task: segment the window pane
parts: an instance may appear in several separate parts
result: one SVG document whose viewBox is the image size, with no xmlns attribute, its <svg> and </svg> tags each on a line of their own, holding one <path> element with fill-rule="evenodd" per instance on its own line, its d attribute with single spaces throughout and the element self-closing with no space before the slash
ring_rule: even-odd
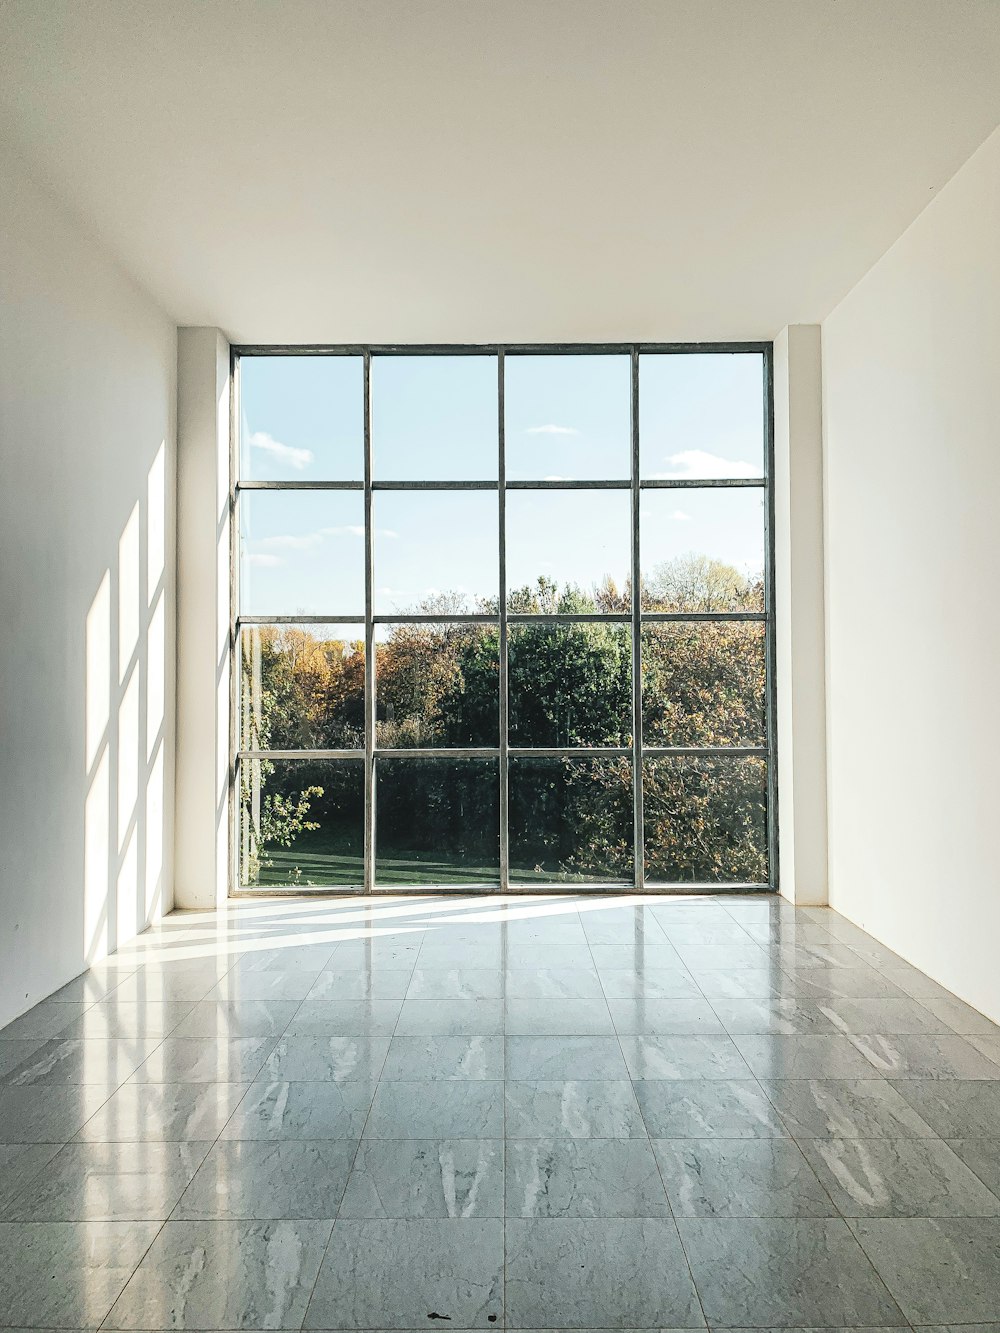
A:
<svg viewBox="0 0 1000 1333">
<path fill-rule="evenodd" d="M 489 883 L 499 884 L 499 773 L 497 760 L 461 759 L 377 759 L 376 764 L 376 849 L 375 878 L 379 887 L 418 884 L 424 886 Z"/>
<path fill-rule="evenodd" d="M 402 624 L 379 627 L 376 660 L 377 717 L 376 744 L 389 748 L 441 746 L 499 746 L 499 629 L 497 625 Z"/>
<path fill-rule="evenodd" d="M 762 746 L 765 742 L 765 628 L 762 622 L 648 624 L 642 629 L 643 735 L 645 745 L 681 746 L 710 746 L 721 745 Z"/>
<path fill-rule="evenodd" d="M 320 749 L 364 748 L 365 634 L 363 625 L 251 625 L 241 629 L 241 748 L 258 750 L 303 748 Z"/>
<path fill-rule="evenodd" d="M 364 502 L 360 492 L 259 491 L 242 493 L 239 500 L 240 534 L 240 613 L 244 615 L 363 615 L 365 611 L 364 580 Z"/>
<path fill-rule="evenodd" d="M 719 759 L 648 758 L 643 765 L 645 863 L 646 879 L 651 882 L 727 882 L 764 883 L 768 882 L 766 770 L 763 758 Z"/>
<path fill-rule="evenodd" d="M 363 362 L 361 356 L 243 356 L 239 364 L 241 423 L 240 477 L 245 480 L 362 480 L 364 464 L 364 401 Z"/>
<path fill-rule="evenodd" d="M 628 491 L 513 491 L 506 496 L 507 530 L 506 545 L 508 608 L 512 613 L 591 612 L 628 612 L 631 541 L 630 495 Z"/>
<path fill-rule="evenodd" d="M 658 490 L 644 491 L 640 503 L 640 554 L 643 610 L 656 611 L 762 611 L 764 607 L 764 582 L 765 490 L 764 488 Z"/>
<path fill-rule="evenodd" d="M 631 742 L 631 639 L 629 626 L 603 623 L 558 625 L 511 625 L 508 642 L 509 733 L 510 745 L 545 747 L 587 745 L 623 746 Z"/>
<path fill-rule="evenodd" d="M 431 492 L 379 493 L 374 496 L 375 534 L 375 580 L 374 601 L 376 614 L 491 612 L 497 615 L 499 579 L 498 534 L 498 496 L 490 492 Z"/>
<path fill-rule="evenodd" d="M 633 827 L 631 761 L 627 759 L 519 758 L 509 760 L 509 846 L 511 883 L 556 882 L 619 882 L 633 878 Z"/>
<path fill-rule="evenodd" d="M 666 354 L 642 354 L 639 373 L 640 433 L 640 474 L 645 479 L 670 478 L 698 479 L 760 477 L 764 475 L 764 395 L 763 356 L 759 353 Z"/>
<path fill-rule="evenodd" d="M 511 479 L 620 480 L 631 476 L 631 369 L 628 355 L 552 355 L 530 356 L 508 355 L 504 364 L 505 434 L 506 476 Z"/>
<path fill-rule="evenodd" d="M 498 359 L 486 356 L 384 356 L 372 358 L 372 435 L 374 476 L 382 480 L 495 480 L 498 475 Z"/>
<path fill-rule="evenodd" d="M 239 769 L 240 816 L 240 883 L 245 886 L 363 886 L 364 768 L 362 761 L 262 760 L 242 760 Z"/>
</svg>

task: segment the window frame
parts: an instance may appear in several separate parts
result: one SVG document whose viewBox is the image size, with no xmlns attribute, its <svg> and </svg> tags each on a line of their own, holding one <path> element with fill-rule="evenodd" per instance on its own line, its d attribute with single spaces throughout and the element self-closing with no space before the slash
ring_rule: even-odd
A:
<svg viewBox="0 0 1000 1333">
<path fill-rule="evenodd" d="M 229 533 L 230 537 L 230 635 L 229 836 L 230 896 L 303 892 L 299 886 L 249 886 L 240 884 L 240 771 L 242 763 L 263 758 L 365 761 L 364 882 L 356 886 L 308 886 L 309 893 L 340 895 L 400 893 L 399 886 L 379 886 L 375 881 L 375 766 L 377 759 L 495 758 L 499 761 L 500 875 L 496 885 L 472 884 L 446 890 L 452 893 L 527 895 L 539 892 L 637 892 L 657 894 L 776 892 L 779 885 L 775 643 L 773 343 L 743 341 L 683 343 L 570 343 L 278 345 L 234 344 L 231 348 Z M 507 480 L 505 467 L 504 370 L 506 357 L 529 356 L 629 355 L 631 371 L 631 476 L 627 479 Z M 603 884 L 555 881 L 550 885 L 510 882 L 508 818 L 508 759 L 518 757 L 607 758 L 629 756 L 632 766 L 634 880 Z M 372 358 L 398 356 L 487 356 L 497 358 L 498 470 L 497 481 L 394 480 L 374 478 L 371 398 Z M 362 750 L 241 750 L 241 628 L 256 625 L 358 624 L 365 640 L 365 742 Z M 239 610 L 240 494 L 259 490 L 361 491 L 364 498 L 365 615 L 345 617 L 332 608 L 319 615 L 241 615 Z M 631 501 L 631 610 L 626 612 L 583 614 L 520 614 L 507 610 L 506 494 L 522 490 L 629 490 Z M 499 591 L 498 614 L 374 614 L 374 496 L 377 491 L 492 491 L 498 495 Z M 499 744 L 495 747 L 419 747 L 391 749 L 376 745 L 376 627 L 396 623 L 483 623 L 498 624 L 500 641 Z M 632 651 L 632 746 L 622 747 L 525 747 L 509 745 L 508 690 L 508 627 L 517 623 L 560 624 L 603 621 L 629 625 Z M 647 881 L 644 860 L 643 760 L 667 757 L 759 757 L 765 760 L 767 883 Z M 640 474 L 639 368 L 642 355 L 759 354 L 762 363 L 764 460 L 762 477 L 643 479 Z M 643 744 L 641 641 L 644 625 L 684 621 L 702 622 L 763 621 L 765 644 L 765 734 L 763 746 L 660 746 Z M 241 480 L 240 475 L 240 367 L 243 359 L 280 356 L 361 357 L 363 366 L 364 418 L 363 480 Z M 764 495 L 764 611 L 698 612 L 651 612 L 641 610 L 639 501 L 644 490 L 760 488 Z"/>
</svg>

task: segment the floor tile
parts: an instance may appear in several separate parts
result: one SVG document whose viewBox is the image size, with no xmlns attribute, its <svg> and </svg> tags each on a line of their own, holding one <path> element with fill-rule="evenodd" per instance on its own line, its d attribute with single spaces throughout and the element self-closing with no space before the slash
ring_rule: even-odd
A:
<svg viewBox="0 0 1000 1333">
<path fill-rule="evenodd" d="M 33 1039 L 6 1039 L 0 1040 L 0 1084 L 10 1074 L 15 1071 L 46 1043 L 41 1037 Z"/>
<path fill-rule="evenodd" d="M 645 1139 L 576 1139 L 563 1136 L 556 1138 L 509 1141 L 506 1148 L 506 1213 L 508 1217 L 571 1218 L 594 1217 L 662 1217 L 671 1215 L 651 1147 Z"/>
<path fill-rule="evenodd" d="M 700 998 L 652 999 L 643 996 L 625 1000 L 612 1000 L 607 1003 L 616 1031 L 622 1035 L 726 1035 L 725 1030 L 708 1000 Z"/>
<path fill-rule="evenodd" d="M 282 1037 L 268 1056 L 261 1071 L 261 1078 L 270 1081 L 336 1081 L 358 1080 L 370 1082 L 379 1077 L 389 1046 L 389 1037 L 296 1035 Z"/>
<path fill-rule="evenodd" d="M 829 996 L 841 998 L 904 998 L 906 993 L 887 976 L 868 966 L 858 967 L 820 967 L 793 969 L 787 971 L 781 985 L 782 993 L 789 994 L 801 999 Z"/>
<path fill-rule="evenodd" d="M 89 1007 L 64 1028 L 60 1035 L 65 1038 L 94 1039 L 149 1037 L 163 1037 L 172 1033 L 195 1007 L 192 1001 L 144 1001 L 118 1000 L 113 992 L 107 999 Z"/>
<path fill-rule="evenodd" d="M 766 950 L 748 941 L 740 945 L 680 944 L 674 945 L 684 965 L 693 971 L 704 970 L 724 970 L 728 971 L 745 970 L 759 971 L 773 965 Z"/>
<path fill-rule="evenodd" d="M 303 1001 L 318 979 L 319 970 L 302 974 L 288 974 L 282 971 L 266 969 L 258 971 L 231 972 L 205 995 L 197 998 L 209 998 L 226 1003 L 237 1003 L 255 1000 L 284 1002 Z"/>
<path fill-rule="evenodd" d="M 631 1082 L 627 1080 L 580 1080 L 536 1081 L 506 1083 L 506 1135 L 508 1139 L 532 1139 L 564 1136 L 575 1139 L 644 1138 L 646 1132 Z"/>
<path fill-rule="evenodd" d="M 914 1324 L 952 1324 L 990 1322 L 1000 1310 L 1000 1219 L 862 1219 L 852 1223 L 855 1234 L 905 1315 Z"/>
<path fill-rule="evenodd" d="M 97 965 L 73 979 L 54 992 L 48 999 L 54 1002 L 75 1002 L 84 1001 L 91 1003 L 102 999 L 116 990 L 134 975 L 134 968 L 120 969 L 116 967 L 104 967 Z"/>
<path fill-rule="evenodd" d="M 343 1219 L 389 1218 L 393 1219 L 503 1217 L 504 1193 L 503 1143 L 499 1140 L 452 1139 L 436 1140 L 408 1139 L 404 1140 L 366 1140 L 359 1147 L 338 1216 Z"/>
<path fill-rule="evenodd" d="M 216 1038 L 268 1037 L 281 1035 L 299 1008 L 295 1001 L 243 1000 L 226 1003 L 212 1000 L 204 1000 L 195 1005 L 174 1029 L 172 1035 L 179 1037 Z"/>
<path fill-rule="evenodd" d="M 503 1320 L 504 1223 L 493 1218 L 398 1220 L 338 1220 L 308 1308 L 304 1327 L 319 1330 L 428 1328 L 430 1318 L 447 1319 L 454 1328 L 487 1328 L 490 1315 Z"/>
<path fill-rule="evenodd" d="M 700 999 L 702 994 L 690 973 L 679 966 L 672 968 L 653 968 L 634 971 L 622 969 L 599 969 L 599 975 L 604 994 L 609 1002 L 644 999 L 653 1000 Z"/>
<path fill-rule="evenodd" d="M 828 1010 L 828 1001 L 800 1000 L 790 997 L 774 996 L 762 999 L 712 999 L 711 1004 L 725 1030 L 731 1035 L 806 1035 L 820 1033 L 834 1033 L 839 1030 Z"/>
<path fill-rule="evenodd" d="M 356 1151 L 356 1140 L 339 1140 L 221 1141 L 214 1145 L 188 1186 L 172 1214 L 174 1219 L 280 1220 L 336 1217 Z"/>
<path fill-rule="evenodd" d="M 656 1079 L 738 1079 L 749 1075 L 747 1065 L 729 1036 L 621 1036 L 621 1047 L 632 1080 Z"/>
<path fill-rule="evenodd" d="M 997 1070 L 1000 1071 L 1000 1034 L 993 1033 L 988 1035 L 978 1034 L 970 1035 L 967 1039 L 970 1045 L 987 1057 L 997 1066 Z"/>
<path fill-rule="evenodd" d="M 948 1145 L 954 1152 L 992 1192 L 1000 1198 L 1000 1124 L 994 1124 L 995 1138 L 949 1140 Z"/>
<path fill-rule="evenodd" d="M 870 1078 L 861 1080 L 813 1079 L 763 1080 L 761 1086 L 793 1136 L 797 1138 L 933 1138 L 936 1132 L 891 1085 L 883 1080 Z"/>
<path fill-rule="evenodd" d="M 896 992 L 920 999 L 931 997 L 952 998 L 945 988 L 912 966 L 908 965 L 904 967 L 892 967 L 882 969 L 882 974 L 890 985 L 896 988 Z"/>
<path fill-rule="evenodd" d="M 48 1040 L 61 1034 L 93 1005 L 94 1000 L 86 999 L 70 1003 L 63 1003 L 48 999 L 42 1001 L 0 1030 L 0 1037 L 4 1040 Z"/>
<path fill-rule="evenodd" d="M 715 1219 L 680 1219 L 678 1225 L 709 1326 L 755 1328 L 837 1326 L 848 1328 L 884 1328 L 903 1325 L 906 1321 L 843 1219 Z"/>
<path fill-rule="evenodd" d="M 602 972 L 624 970 L 631 973 L 655 971 L 672 971 L 683 970 L 680 958 L 675 949 L 668 944 L 654 944 L 646 942 L 600 945 L 590 945 L 591 964 Z"/>
<path fill-rule="evenodd" d="M 80 1128 L 77 1138 L 89 1142 L 135 1142 L 147 1140 L 162 1142 L 182 1142 L 215 1141 L 248 1088 L 249 1084 L 211 1083 L 130 1083 L 119 1088 Z"/>
<path fill-rule="evenodd" d="M 509 1219 L 506 1225 L 507 1254 L 506 1277 L 507 1327 L 512 1328 L 702 1328 L 704 1320 L 674 1223 L 668 1219 L 602 1218 L 598 1219 L 546 1218 L 542 1219 Z"/>
<path fill-rule="evenodd" d="M 449 943 L 428 941 L 419 949 L 419 964 L 422 969 L 434 969 L 449 970 L 461 968 L 479 968 L 497 970 L 503 967 L 503 948 L 501 940 L 497 938 L 490 943 L 473 946 L 463 946 Z M 409 963 L 412 971 L 418 960 L 418 955 L 414 952 Z M 396 967 L 402 966 L 402 962 L 397 962 Z"/>
<path fill-rule="evenodd" d="M 45 1043 L 4 1078 L 4 1085 L 13 1088 L 60 1085 L 104 1085 L 109 1093 L 126 1080 L 160 1046 L 160 1037 L 143 1037 L 131 1039 L 71 1039 L 60 1037 Z"/>
<path fill-rule="evenodd" d="M 1000 1132 L 1000 1081 L 971 1080 L 903 1079 L 892 1084 L 893 1088 L 941 1138 L 965 1138 L 992 1137 Z"/>
<path fill-rule="evenodd" d="M 364 1132 L 366 1138 L 384 1139 L 469 1138 L 503 1138 L 503 1083 L 491 1081 L 388 1081 L 383 1079 L 378 1086 Z"/>
<path fill-rule="evenodd" d="M 674 946 L 693 945 L 709 945 L 748 946 L 752 943 L 756 943 L 742 926 L 731 920 L 721 920 L 716 922 L 694 923 L 664 923 L 663 930 L 669 943 Z"/>
<path fill-rule="evenodd" d="M 439 1035 L 444 1036 L 503 1033 L 503 1008 L 500 999 L 464 999 L 450 1000 L 446 1003 L 432 999 L 407 999 L 403 1001 L 395 1031 L 401 1035 Z"/>
<path fill-rule="evenodd" d="M 251 1086 L 221 1132 L 221 1138 L 227 1140 L 293 1140 L 360 1139 L 375 1092 L 375 1083 L 360 1081 L 292 1082 L 270 1081 L 262 1078 Z"/>
<path fill-rule="evenodd" d="M 564 999 L 550 998 L 540 1002 L 538 998 L 507 999 L 504 1012 L 505 1031 L 510 1035 L 552 1034 L 589 1035 L 613 1034 L 615 1030 L 606 1000 L 601 997 Z"/>
<path fill-rule="evenodd" d="M 846 1034 L 916 1035 L 937 1034 L 947 1035 L 953 1032 L 946 1022 L 917 1001 L 909 998 L 855 999 L 830 997 L 816 1002 L 817 1006 L 830 1021 L 834 1028 Z"/>
<path fill-rule="evenodd" d="M 849 1217 L 937 1217 L 954 1216 L 987 1217 L 1000 1215 L 1000 1201 L 945 1143 L 936 1139 L 814 1139 L 802 1141 L 802 1149 L 842 1215 Z"/>
<path fill-rule="evenodd" d="M 0 1223 L 0 1317 L 5 1325 L 40 1328 L 94 1329 L 102 1322 L 161 1225 L 157 1222 L 71 1222 L 67 1223 Z"/>
<path fill-rule="evenodd" d="M 996 1035 L 998 1031 L 997 1025 L 976 1009 L 953 996 L 942 997 L 934 996 L 926 996 L 920 1002 L 924 1007 L 947 1024 L 950 1029 L 962 1035 Z"/>
<path fill-rule="evenodd" d="M 502 1080 L 504 1076 L 504 1044 L 502 1035 L 473 1035 L 464 1036 L 394 1036 L 391 1040 L 381 1076 L 388 1080 Z"/>
<path fill-rule="evenodd" d="M 856 1046 L 878 1072 L 888 1079 L 918 1079 L 995 1080 L 1000 1078 L 1000 1067 L 971 1044 L 980 1038 L 967 1038 L 956 1035 L 936 1036 L 877 1036 L 858 1036 L 853 1039 Z"/>
<path fill-rule="evenodd" d="M 396 1028 L 403 1002 L 399 998 L 367 1001 L 304 1001 L 287 1024 L 287 1035 L 354 1036 L 389 1037 Z"/>
<path fill-rule="evenodd" d="M 107 1086 L 37 1084 L 25 1087 L 0 1087 L 0 1134 L 8 1144 L 29 1143 L 62 1143 L 68 1141 L 109 1097 Z"/>
<path fill-rule="evenodd" d="M 752 1139 L 762 1137 L 784 1137 L 788 1133 L 771 1103 L 754 1080 L 643 1080 L 635 1084 L 635 1091 L 648 1132 L 652 1138 L 696 1138 Z"/>
<path fill-rule="evenodd" d="M 825 941 L 796 941 L 792 943 L 781 941 L 776 948 L 776 960 L 783 968 L 796 970 L 816 967 L 833 968 L 845 968 L 866 967 L 871 965 L 848 945 L 831 940 Z"/>
<path fill-rule="evenodd" d="M 136 1068 L 132 1081 L 139 1083 L 205 1082 L 223 1083 L 252 1082 L 276 1043 L 270 1037 L 224 1038 L 187 1038 L 171 1036 L 164 1039 L 147 1059 Z"/>
<path fill-rule="evenodd" d="M 0 1217 L 5 1207 L 42 1171 L 42 1169 L 60 1150 L 60 1144 L 0 1144 Z"/>
<path fill-rule="evenodd" d="M 841 1079 L 877 1077 L 877 1072 L 846 1036 L 820 1034 L 800 1036 L 735 1036 L 733 1040 L 755 1076 L 761 1079 Z"/>
<path fill-rule="evenodd" d="M 406 997 L 411 999 L 454 1000 L 499 999 L 504 992 L 503 974 L 499 968 L 422 968 L 418 966 L 411 975 Z"/>
<path fill-rule="evenodd" d="M 505 964 L 508 970 L 533 970 L 539 968 L 549 968 L 559 970 L 595 967 L 595 961 L 589 944 L 560 945 L 522 944 L 517 942 L 508 945 Z"/>
<path fill-rule="evenodd" d="M 711 1001 L 718 999 L 761 999 L 777 995 L 785 984 L 785 977 L 773 969 L 761 968 L 730 970 L 692 967 L 691 975 L 702 994 Z"/>
<path fill-rule="evenodd" d="M 606 993 L 596 972 L 592 967 L 563 969 L 541 968 L 533 970 L 513 970 L 500 975 L 503 993 L 508 1001 L 521 999 L 564 1000 L 582 998 L 602 998 Z"/>
<path fill-rule="evenodd" d="M 327 969 L 320 973 L 305 997 L 307 1001 L 402 999 L 406 995 L 412 976 L 412 969 L 387 969 L 376 967 L 370 971 L 366 969 L 339 971 Z"/>
<path fill-rule="evenodd" d="M 700 1140 L 653 1140 L 653 1147 L 673 1213 L 677 1217 L 769 1217 L 782 1218 L 835 1216 L 836 1209 L 797 1145 L 788 1138 L 762 1138 L 735 1140 L 713 1138 Z"/>
<path fill-rule="evenodd" d="M 579 1079 L 615 1080 L 628 1077 L 627 1070 L 618 1038 L 609 1036 L 511 1036 L 506 1039 L 507 1062 L 505 1075 L 512 1081 Z"/>
<path fill-rule="evenodd" d="M 106 1320 L 105 1328 L 125 1330 L 206 1329 L 299 1329 L 332 1227 L 331 1221 L 203 1222 L 185 1220 L 165 1223 Z"/>
</svg>

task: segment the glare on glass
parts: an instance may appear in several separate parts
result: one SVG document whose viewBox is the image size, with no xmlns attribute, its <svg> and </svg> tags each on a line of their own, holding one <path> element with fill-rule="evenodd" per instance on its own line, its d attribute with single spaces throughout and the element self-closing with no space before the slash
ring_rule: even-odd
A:
<svg viewBox="0 0 1000 1333">
<path fill-rule="evenodd" d="M 242 356 L 239 365 L 241 423 L 240 436 L 240 480 L 307 480 L 358 481 L 364 476 L 364 400 L 363 359 L 359 356 Z"/>
<path fill-rule="evenodd" d="M 378 492 L 374 497 L 374 606 L 376 614 L 456 614 L 482 610 L 496 615 L 499 585 L 498 528 L 498 498 L 495 492 L 463 491 L 413 491 L 409 492 Z"/>
<path fill-rule="evenodd" d="M 374 356 L 371 365 L 373 475 L 380 480 L 495 480 L 498 476 L 498 365 L 495 356 Z"/>
<path fill-rule="evenodd" d="M 671 756 L 646 759 L 643 764 L 645 873 L 647 881 L 667 883 L 768 883 L 766 764 L 764 758 L 688 758 Z"/>
<path fill-rule="evenodd" d="M 765 489 L 755 488 L 716 488 L 643 491 L 640 503 L 640 561 L 643 610 L 665 611 L 762 611 L 765 552 Z"/>
<path fill-rule="evenodd" d="M 680 479 L 761 478 L 764 474 L 764 366 L 762 353 L 648 353 L 639 357 L 639 407 L 640 475 L 645 479 Z"/>
<path fill-rule="evenodd" d="M 629 356 L 620 354 L 594 355 L 507 355 L 504 364 L 505 436 L 506 476 L 513 480 L 623 480 L 631 476 L 631 368 Z"/>
<path fill-rule="evenodd" d="M 364 504 L 361 492 L 311 491 L 242 491 L 239 500 L 240 546 L 239 610 L 242 616 L 328 615 L 332 618 L 365 614 L 364 574 Z"/>
<path fill-rule="evenodd" d="M 364 766 L 361 760 L 255 759 L 240 760 L 238 776 L 239 808 L 239 882 L 246 887 L 361 887 L 364 882 Z"/>
<path fill-rule="evenodd" d="M 376 627 L 376 745 L 391 749 L 438 746 L 457 747 L 496 747 L 499 743 L 499 624 L 404 623 Z"/>
<path fill-rule="evenodd" d="M 400 885 L 442 886 L 499 882 L 499 771 L 496 759 L 378 758 L 375 765 L 375 883 L 380 889 Z"/>
<path fill-rule="evenodd" d="M 674 622 L 643 625 L 641 638 L 643 740 L 646 746 L 763 746 L 765 742 L 765 625 L 758 621 L 731 622 Z"/>
<path fill-rule="evenodd" d="M 633 878 L 632 770 L 629 758 L 582 758 L 514 757 L 509 762 L 509 857 L 511 882 L 521 884 L 553 882 L 621 882 Z"/>
<path fill-rule="evenodd" d="M 326 749 L 364 749 L 365 625 L 309 624 L 246 626 L 241 627 L 240 748 L 248 750 Z"/>
<path fill-rule="evenodd" d="M 598 622 L 556 625 L 518 623 L 510 627 L 508 637 L 509 742 L 515 747 L 624 746 L 631 742 L 632 656 L 630 628 L 621 624 Z"/>
<path fill-rule="evenodd" d="M 506 498 L 506 553 L 508 608 L 511 613 L 583 613 L 628 611 L 631 550 L 630 493 L 626 490 L 511 491 Z"/>
</svg>

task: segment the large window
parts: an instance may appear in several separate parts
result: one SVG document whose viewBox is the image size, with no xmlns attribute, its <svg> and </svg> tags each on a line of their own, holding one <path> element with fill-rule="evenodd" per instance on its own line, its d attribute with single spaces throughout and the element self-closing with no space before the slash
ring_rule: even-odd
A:
<svg viewBox="0 0 1000 1333">
<path fill-rule="evenodd" d="M 238 887 L 396 891 L 420 887 L 530 890 L 546 885 L 686 888 L 696 885 L 773 887 L 775 879 L 770 523 L 770 346 L 758 345 L 250 350 L 235 354 L 235 583 L 234 868 Z"/>
</svg>

